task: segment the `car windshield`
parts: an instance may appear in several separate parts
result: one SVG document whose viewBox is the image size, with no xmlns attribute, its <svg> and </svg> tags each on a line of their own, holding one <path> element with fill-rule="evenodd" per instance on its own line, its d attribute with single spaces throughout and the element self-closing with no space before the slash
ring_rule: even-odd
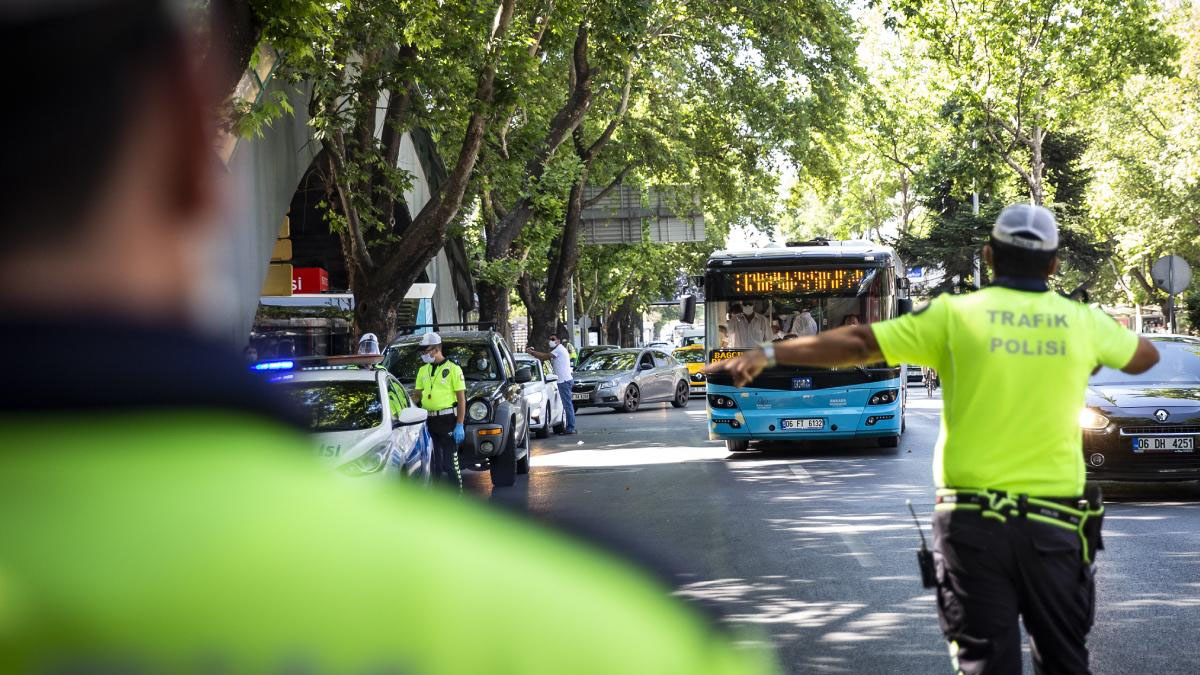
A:
<svg viewBox="0 0 1200 675">
<path fill-rule="evenodd" d="M 627 370 L 632 369 L 636 358 L 636 354 L 625 352 L 602 352 L 591 356 L 577 367 L 577 371 Z"/>
<path fill-rule="evenodd" d="M 442 343 L 443 354 L 462 369 L 465 379 L 480 381 L 500 379 L 499 372 L 488 343 L 481 341 L 457 341 L 447 340 Z M 404 382 L 415 382 L 417 373 L 422 365 L 420 347 L 415 343 L 392 346 L 389 350 L 384 363 L 385 367 L 398 379 Z"/>
<path fill-rule="evenodd" d="M 701 349 L 690 349 L 688 350 L 681 350 L 674 352 L 675 359 L 682 363 L 704 363 L 704 351 Z"/>
<path fill-rule="evenodd" d="M 542 380 L 542 376 L 540 364 L 537 360 L 529 359 L 517 359 L 516 364 L 517 368 L 524 367 L 529 367 L 534 382 Z"/>
<path fill-rule="evenodd" d="M 1089 380 L 1092 385 L 1139 385 L 1162 384 L 1200 384 L 1200 342 L 1156 340 L 1152 342 L 1159 351 L 1160 359 L 1156 365 L 1144 373 L 1133 375 L 1109 368 L 1103 368 Z"/>
<path fill-rule="evenodd" d="M 309 423 L 309 429 L 314 432 L 328 432 L 361 430 L 373 428 L 383 423 L 383 405 L 380 398 L 378 385 L 373 381 L 329 381 L 293 383 L 279 385 L 290 402 L 302 411 Z"/>
</svg>

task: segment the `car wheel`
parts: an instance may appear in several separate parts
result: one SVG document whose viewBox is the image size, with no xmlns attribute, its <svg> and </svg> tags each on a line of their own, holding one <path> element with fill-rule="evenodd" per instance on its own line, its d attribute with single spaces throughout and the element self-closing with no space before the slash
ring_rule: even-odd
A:
<svg viewBox="0 0 1200 675">
<path fill-rule="evenodd" d="M 672 401 L 672 405 L 677 408 L 682 408 L 687 407 L 690 395 L 689 386 L 686 382 L 680 382 L 677 386 L 674 400 Z"/>
<path fill-rule="evenodd" d="M 725 442 L 726 448 L 728 452 L 744 452 L 749 450 L 749 440 L 726 440 Z"/>
<path fill-rule="evenodd" d="M 505 487 L 512 486 L 515 482 L 515 476 L 517 472 L 515 429 L 511 434 L 502 453 L 491 459 L 489 471 L 493 487 Z"/>
<path fill-rule="evenodd" d="M 622 410 L 629 413 L 637 411 L 640 405 L 640 392 L 636 385 L 630 384 L 627 388 L 624 396 Z"/>
<path fill-rule="evenodd" d="M 543 425 L 535 431 L 536 437 L 543 440 L 549 436 L 551 424 L 551 419 L 550 415 L 551 413 L 550 406 L 547 405 L 543 414 Z"/>
<path fill-rule="evenodd" d="M 878 445 L 882 448 L 897 448 L 899 444 L 900 435 L 895 435 L 891 436 L 878 437 Z"/>
</svg>

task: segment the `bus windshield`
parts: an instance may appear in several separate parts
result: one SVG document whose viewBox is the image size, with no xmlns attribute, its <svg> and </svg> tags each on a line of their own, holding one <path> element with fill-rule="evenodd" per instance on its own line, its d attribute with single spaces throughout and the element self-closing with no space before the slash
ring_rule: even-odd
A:
<svg viewBox="0 0 1200 675">
<path fill-rule="evenodd" d="M 889 305 L 891 290 L 881 270 L 854 270 L 854 275 L 846 275 L 847 269 L 812 269 L 762 273 L 767 279 L 723 279 L 724 297 L 706 302 L 706 315 L 713 324 L 709 334 L 719 336 L 719 344 L 714 341 L 710 348 L 749 349 L 765 341 L 810 335 L 844 325 L 865 324 L 890 318 Z M 807 275 L 797 279 L 789 278 L 790 273 Z M 743 278 L 747 273 L 732 273 Z"/>
</svg>

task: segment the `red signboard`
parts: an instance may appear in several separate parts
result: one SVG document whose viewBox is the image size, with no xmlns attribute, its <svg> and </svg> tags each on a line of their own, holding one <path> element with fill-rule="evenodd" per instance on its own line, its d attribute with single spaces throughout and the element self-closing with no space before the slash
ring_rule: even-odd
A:
<svg viewBox="0 0 1200 675">
<path fill-rule="evenodd" d="M 328 273 L 322 268 L 311 267 L 303 268 L 293 268 L 292 283 L 292 293 L 315 293 L 329 291 Z"/>
</svg>

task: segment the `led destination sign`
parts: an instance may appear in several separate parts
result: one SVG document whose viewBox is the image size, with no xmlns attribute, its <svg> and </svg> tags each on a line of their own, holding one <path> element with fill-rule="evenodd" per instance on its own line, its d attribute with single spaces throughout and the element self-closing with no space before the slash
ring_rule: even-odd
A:
<svg viewBox="0 0 1200 675">
<path fill-rule="evenodd" d="M 774 294 L 823 293 L 855 293 L 870 270 L 859 268 L 840 268 L 838 269 L 817 269 L 783 270 L 752 272 L 735 272 L 728 275 L 728 287 L 735 296 L 757 296 Z"/>
</svg>

